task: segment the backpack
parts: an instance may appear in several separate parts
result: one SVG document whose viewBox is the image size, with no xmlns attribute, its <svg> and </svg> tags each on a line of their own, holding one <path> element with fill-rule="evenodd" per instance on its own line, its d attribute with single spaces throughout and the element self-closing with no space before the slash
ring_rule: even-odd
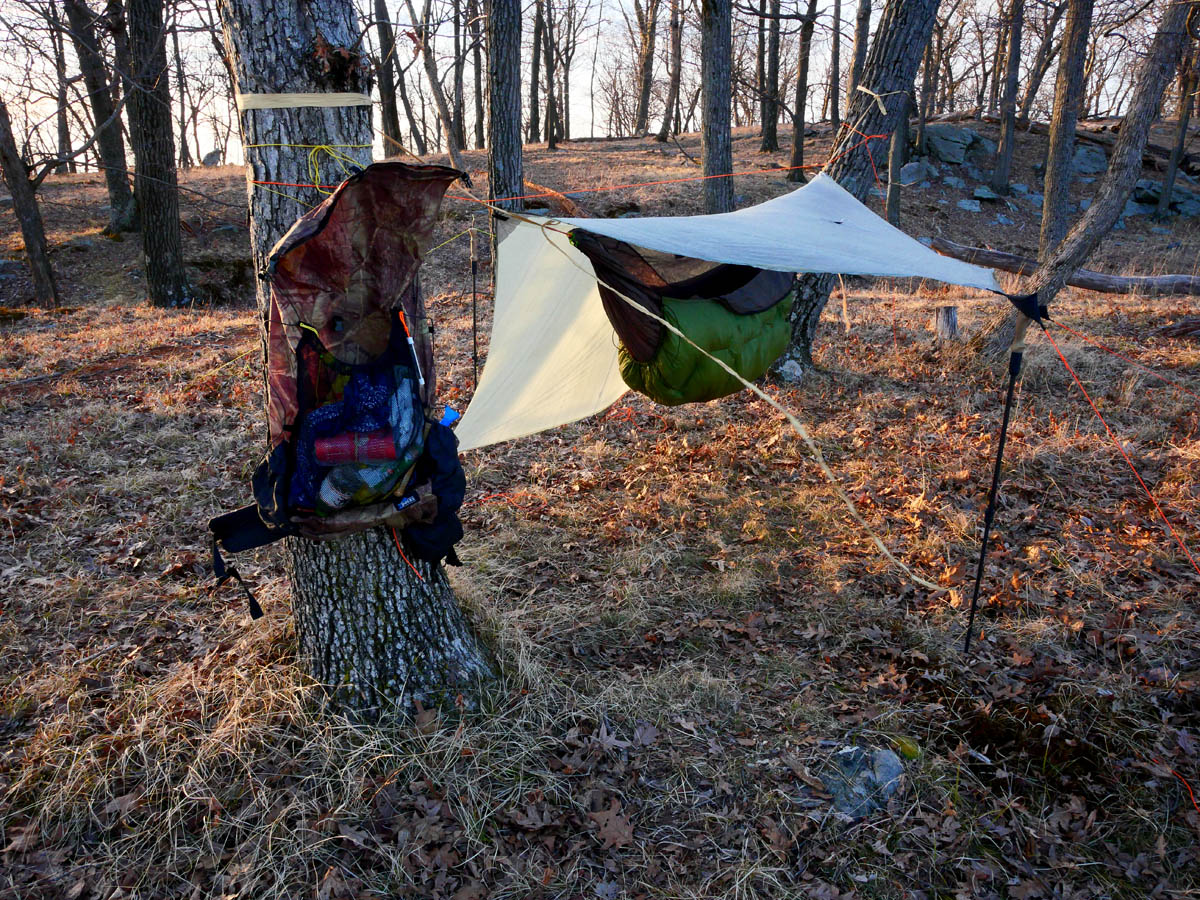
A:
<svg viewBox="0 0 1200 900">
<path fill-rule="evenodd" d="M 387 162 L 372 165 L 351 176 L 316 208 L 300 218 L 272 249 L 264 278 L 271 281 L 266 338 L 268 449 L 252 478 L 254 503 L 210 520 L 213 571 L 219 583 L 234 577 L 248 596 L 253 618 L 263 613 L 235 569 L 220 554 L 260 547 L 292 534 L 320 541 L 379 526 L 403 530 L 406 541 L 420 560 L 458 562 L 452 547 L 463 534 L 456 514 L 466 488 L 453 431 L 429 415 L 435 391 L 432 328 L 426 315 L 417 272 L 448 186 L 464 174 L 446 167 Z"/>
</svg>

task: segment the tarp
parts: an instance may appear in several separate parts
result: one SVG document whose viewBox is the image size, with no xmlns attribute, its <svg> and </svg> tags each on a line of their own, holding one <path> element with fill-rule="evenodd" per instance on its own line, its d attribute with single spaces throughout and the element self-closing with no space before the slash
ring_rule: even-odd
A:
<svg viewBox="0 0 1200 900">
<path fill-rule="evenodd" d="M 498 245 L 494 322 L 487 362 L 476 393 L 457 430 L 463 451 L 489 445 L 571 422 L 606 409 L 626 391 L 619 374 L 616 336 L 604 313 L 589 259 L 572 247 L 563 233 L 577 227 L 651 250 L 712 261 L 787 272 L 825 272 L 852 275 L 925 278 L 992 291 L 1000 290 L 991 270 L 941 256 L 876 215 L 824 173 L 794 192 L 746 209 L 719 215 L 617 219 L 548 219 L 549 228 L 513 218 L 504 224 Z"/>
</svg>

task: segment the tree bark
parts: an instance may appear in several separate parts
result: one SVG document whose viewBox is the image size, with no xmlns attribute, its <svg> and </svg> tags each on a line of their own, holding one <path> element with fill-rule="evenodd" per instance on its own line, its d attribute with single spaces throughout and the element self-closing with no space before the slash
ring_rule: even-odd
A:
<svg viewBox="0 0 1200 900">
<path fill-rule="evenodd" d="M 661 0 L 633 0 L 635 16 L 639 31 L 638 64 L 638 90 L 634 129 L 635 134 L 642 135 L 648 132 L 649 110 L 649 103 L 653 80 L 654 53 L 656 41 L 658 16 Z"/>
<path fill-rule="evenodd" d="M 1170 274 L 1155 276 L 1124 276 L 1112 275 L 1079 268 L 1067 276 L 1066 285 L 1103 293 L 1137 294 L 1143 296 L 1200 295 L 1200 275 Z M 1035 259 L 992 249 L 967 246 L 939 237 L 933 237 L 930 246 L 938 253 L 965 261 L 1029 277 L 1038 271 L 1038 263 Z"/>
<path fill-rule="evenodd" d="M 59 305 L 59 297 L 53 271 L 49 259 L 43 223 L 34 190 L 14 138 L 7 106 L 0 97 L 0 169 L 12 196 L 13 210 L 20 226 L 34 287 L 34 299 L 39 306 L 52 307 Z"/>
<path fill-rule="evenodd" d="M 1180 88 L 1180 96 L 1176 137 L 1168 163 L 1155 213 L 1155 219 L 1165 219 L 1169 213 L 1171 198 L 1180 162 L 1184 152 L 1193 103 L 1192 99 L 1200 82 L 1197 75 L 1200 70 L 1194 53 L 1187 52 L 1181 65 Z"/>
<path fill-rule="evenodd" d="M 424 581 L 419 580 L 390 545 L 391 532 L 378 530 L 325 543 L 292 538 L 287 543 L 299 655 L 342 706 L 366 715 L 392 704 L 405 709 L 412 698 L 431 701 L 474 690 L 479 681 L 494 672 L 485 648 L 473 634 L 442 575 L 420 564 Z M 364 92 L 369 89 L 366 67 L 356 53 L 359 33 L 351 0 L 311 0 L 304 4 L 280 4 L 270 0 L 220 0 L 219 9 L 241 91 Z M 242 115 L 251 219 L 251 245 L 257 271 L 265 268 L 271 248 L 304 209 L 290 198 L 258 188 L 254 181 L 310 182 L 307 154 L 279 144 L 307 143 L 317 134 L 363 165 L 370 163 L 371 123 L 369 107 L 248 110 Z M 345 65 L 326 71 L 307 65 L 306 57 L 287 48 L 312 45 L 318 35 L 344 55 Z M 264 325 L 268 311 L 269 285 L 258 281 L 259 314 Z M 320 196 L 313 189 L 293 189 L 304 203 L 316 203 Z"/>
<path fill-rule="evenodd" d="M 543 0 L 536 0 L 534 25 L 532 37 L 532 47 L 530 69 L 528 141 L 533 143 L 539 140 L 541 135 L 540 118 L 540 69 L 542 32 L 544 25 L 542 6 Z"/>
<path fill-rule="evenodd" d="M 76 164 L 71 155 L 71 143 L 68 113 L 68 74 L 65 55 L 65 37 L 57 6 L 51 2 L 46 8 L 50 35 L 53 47 L 57 78 L 57 89 L 56 98 L 57 154 L 62 161 L 55 169 L 55 174 L 63 175 L 76 172 Z"/>
<path fill-rule="evenodd" d="M 554 19 L 552 7 L 547 3 L 543 12 L 544 18 L 542 35 L 544 59 L 543 65 L 546 85 L 546 102 L 545 135 L 548 150 L 556 150 L 560 132 L 558 109 L 555 93 Z"/>
<path fill-rule="evenodd" d="M 938 0 L 888 0 L 882 12 L 874 41 L 863 65 L 860 83 L 884 97 L 886 113 L 879 112 L 874 98 L 857 91 L 846 111 L 845 121 L 854 123 L 857 130 L 865 134 L 892 133 L 901 105 L 891 93 L 909 90 L 924 49 L 929 40 L 937 12 Z M 798 277 L 791 315 L 792 336 L 788 347 L 773 368 L 782 379 L 796 382 L 813 367 L 812 350 L 820 317 L 836 281 L 835 274 L 808 274 Z M 860 200 L 865 197 L 874 180 L 868 145 L 844 152 L 862 139 L 856 134 L 844 131 L 836 140 L 824 171 Z"/>
<path fill-rule="evenodd" d="M 831 67 L 829 97 L 830 120 L 834 135 L 838 132 L 841 123 L 840 114 L 841 85 L 840 62 L 841 32 L 841 0 L 834 0 L 833 7 L 833 21 L 831 55 Z"/>
<path fill-rule="evenodd" d="M 1083 72 L 1094 0 L 1071 0 L 1061 50 L 1049 144 L 1045 168 L 1041 230 L 1039 242 L 1039 258 L 1044 259 L 1066 234 L 1068 222 L 1067 209 L 1070 183 L 1072 177 L 1076 127 L 1084 86 Z"/>
<path fill-rule="evenodd" d="M 381 122 L 384 141 L 384 156 L 391 156 L 404 147 L 399 118 L 396 95 L 395 60 L 396 48 L 394 32 L 391 24 L 386 0 L 374 0 L 375 22 L 379 46 L 380 62 L 377 70 L 381 109 Z"/>
<path fill-rule="evenodd" d="M 523 163 L 521 133 L 520 61 L 521 47 L 521 0 L 492 0 L 488 21 L 489 141 L 489 197 L 500 207 L 517 211 L 523 209 L 523 201 L 498 199 L 524 195 Z"/>
<path fill-rule="evenodd" d="M 727 175 L 732 172 L 731 115 L 732 37 L 732 0 L 701 0 L 702 33 L 701 38 L 701 80 L 703 99 L 703 125 L 702 140 L 703 172 L 704 176 Z M 731 211 L 734 206 L 734 186 L 732 177 L 710 177 L 705 180 L 705 211 L 711 214 Z"/>
<path fill-rule="evenodd" d="M 939 342 L 948 342 L 956 339 L 958 334 L 958 307 L 951 305 L 938 306 L 935 312 L 934 327 L 936 337 Z"/>
<path fill-rule="evenodd" d="M 871 0 L 859 0 L 857 7 L 851 69 L 848 75 L 846 102 L 847 113 L 854 104 L 857 85 L 861 77 L 868 48 L 870 32 Z"/>
<path fill-rule="evenodd" d="M 485 114 L 483 83 L 484 74 L 483 53 L 483 39 L 480 6 L 477 0 L 470 0 L 468 11 L 472 41 L 475 119 L 474 126 L 475 149 L 484 149 L 486 145 L 485 138 Z"/>
<path fill-rule="evenodd" d="M 415 115 L 409 99 L 406 84 L 406 69 L 397 71 L 396 84 L 401 102 L 404 109 L 414 147 L 418 156 L 424 156 L 428 152 L 428 148 L 423 127 L 419 127 L 418 120 Z"/>
<path fill-rule="evenodd" d="M 455 122 L 440 82 L 435 56 L 430 42 L 429 23 L 431 1 L 426 0 L 421 17 L 417 17 L 412 0 L 405 0 L 407 10 L 415 26 L 421 55 L 438 115 L 447 144 L 447 150 L 454 168 L 464 170 L 460 152 L 461 146 L 456 131 Z"/>
<path fill-rule="evenodd" d="M 1023 0 L 1010 0 L 1004 88 L 1001 100 L 1001 129 L 996 161 L 991 180 L 992 188 L 1003 195 L 1010 192 L 1010 178 L 1015 139 L 1016 97 L 1019 79 L 1021 36 L 1023 21 Z"/>
<path fill-rule="evenodd" d="M 185 274 L 181 239 L 171 100 L 169 91 L 170 71 L 167 60 L 163 0 L 128 0 L 127 7 L 130 52 L 133 65 L 129 106 L 132 131 L 139 139 L 134 148 L 136 161 L 135 192 L 139 203 L 145 280 L 150 302 L 157 307 L 176 307 L 190 305 L 194 298 Z"/>
<path fill-rule="evenodd" d="M 780 69 L 780 0 L 771 0 L 770 7 L 771 16 L 767 25 L 766 79 L 765 83 L 762 108 L 763 112 L 762 133 L 760 145 L 760 152 L 775 152 L 779 151 L 778 132 Z"/>
<path fill-rule="evenodd" d="M 1031 111 L 1038 91 L 1055 55 L 1054 50 L 1054 33 L 1067 8 L 1068 0 L 1058 0 L 1047 16 L 1042 36 L 1029 69 L 1029 74 L 1017 117 L 1018 125 L 1023 128 L 1028 125 Z"/>
<path fill-rule="evenodd" d="M 113 234 L 137 230 L 137 208 L 129 185 L 124 143 L 120 123 L 110 91 L 107 72 L 96 33 L 95 16 L 83 0 L 63 0 L 63 5 L 98 134 L 96 145 L 103 169 L 110 207 L 107 231 Z"/>
<path fill-rule="evenodd" d="M 891 139 L 888 161 L 888 184 L 886 196 L 885 214 L 888 222 L 894 226 L 899 226 L 900 196 L 900 171 L 905 162 L 908 143 L 908 95 L 902 95 L 897 98 L 901 107 Z"/>
<path fill-rule="evenodd" d="M 190 169 L 193 164 L 189 148 L 186 129 L 187 121 L 186 113 L 187 99 L 187 91 L 183 60 L 179 45 L 178 28 L 174 26 L 171 31 L 176 73 L 176 81 L 179 105 L 178 127 L 179 135 L 179 169 Z"/>
<path fill-rule="evenodd" d="M 673 132 L 672 123 L 679 97 L 682 69 L 682 36 L 683 20 L 680 0 L 671 0 L 669 30 L 669 51 L 670 55 L 668 91 L 664 109 L 663 119 L 655 141 L 665 143 Z"/>
<path fill-rule="evenodd" d="M 806 111 L 811 50 L 816 14 L 816 0 L 810 0 L 801 27 L 799 52 L 798 56 L 796 94 L 794 111 L 791 153 L 787 178 L 791 183 L 802 183 L 807 181 L 803 168 L 804 162 L 804 134 L 806 126 Z"/>
</svg>

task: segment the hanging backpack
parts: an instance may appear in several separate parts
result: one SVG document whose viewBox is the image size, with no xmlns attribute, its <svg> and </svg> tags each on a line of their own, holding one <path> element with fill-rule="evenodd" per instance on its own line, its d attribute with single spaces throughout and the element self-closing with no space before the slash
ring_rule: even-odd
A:
<svg viewBox="0 0 1200 900">
<path fill-rule="evenodd" d="M 403 530 L 418 559 L 456 561 L 452 545 L 463 535 L 457 517 L 465 486 L 453 432 L 428 414 L 435 394 L 432 333 L 416 276 L 448 186 L 463 174 L 451 168 L 387 162 L 372 165 L 347 179 L 319 206 L 302 217 L 273 248 L 264 277 L 271 282 L 266 338 L 268 450 L 253 476 L 254 503 L 211 520 L 213 568 L 219 583 L 233 577 L 246 589 L 235 569 L 226 565 L 221 554 L 262 546 L 289 535 L 324 540 L 383 525 Z M 252 616 L 263 614 L 248 589 Z"/>
</svg>

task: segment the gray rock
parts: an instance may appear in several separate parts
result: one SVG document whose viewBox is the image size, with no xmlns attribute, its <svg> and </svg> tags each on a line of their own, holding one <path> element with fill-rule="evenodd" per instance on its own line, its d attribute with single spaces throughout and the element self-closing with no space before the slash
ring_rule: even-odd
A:
<svg viewBox="0 0 1200 900">
<path fill-rule="evenodd" d="M 932 243 L 932 238 L 927 236 L 922 236 L 917 238 L 917 241 L 927 247 L 931 247 Z"/>
<path fill-rule="evenodd" d="M 948 187 L 959 189 L 965 189 L 966 183 L 962 178 L 955 176 L 947 176 L 943 178 L 943 183 Z"/>
<path fill-rule="evenodd" d="M 217 148 L 202 156 L 201 165 L 205 167 L 210 167 L 219 166 L 222 161 L 223 155 L 222 151 Z"/>
<path fill-rule="evenodd" d="M 994 161 L 997 151 L 997 143 L 980 135 L 976 135 L 976 140 L 972 141 L 966 151 L 966 161 L 981 165 L 991 165 Z"/>
<path fill-rule="evenodd" d="M 849 746 L 840 750 L 834 755 L 829 768 L 822 773 L 821 779 L 825 787 L 833 796 L 834 808 L 848 816 L 859 818 L 886 806 L 888 800 L 901 789 L 904 769 L 901 759 L 892 750 Z"/>
<path fill-rule="evenodd" d="M 219 225 L 212 230 L 212 235 L 231 234 L 235 234 L 245 230 L 242 226 L 228 223 Z"/>
<path fill-rule="evenodd" d="M 1094 183 L 1096 179 L 1093 177 L 1079 177 L 1077 180 L 1082 184 L 1090 184 Z"/>
<path fill-rule="evenodd" d="M 1153 233 L 1161 235 L 1165 235 L 1170 233 L 1170 229 L 1160 226 L 1154 226 L 1150 229 Z"/>
<path fill-rule="evenodd" d="M 1019 183 L 1012 183 L 1010 186 L 1012 191 L 1019 194 L 1029 194 L 1029 189 L 1027 185 Z"/>
<path fill-rule="evenodd" d="M 1039 179 L 1044 178 L 1045 172 L 1045 163 L 1036 163 L 1031 167 L 1034 175 Z"/>
<path fill-rule="evenodd" d="M 926 127 L 926 144 L 932 157 L 940 161 L 960 166 L 965 162 L 968 148 L 981 137 L 971 129 L 946 123 L 934 123 Z"/>
<path fill-rule="evenodd" d="M 96 242 L 88 238 L 80 237 L 76 237 L 65 242 L 64 247 L 78 252 L 82 252 L 96 248 Z"/>
<path fill-rule="evenodd" d="M 1114 224 L 1112 230 L 1126 230 L 1126 223 L 1124 218 L 1119 218 Z"/>
<path fill-rule="evenodd" d="M 1082 198 L 1079 202 L 1079 207 L 1080 211 L 1086 211 L 1090 206 L 1092 202 L 1091 198 Z"/>
<path fill-rule="evenodd" d="M 959 209 L 971 212 L 980 212 L 981 210 L 980 202 L 975 199 L 960 199 L 956 204 Z"/>
<path fill-rule="evenodd" d="M 886 190 L 882 188 L 875 184 L 870 190 L 870 196 L 878 198 L 886 198 Z"/>
<path fill-rule="evenodd" d="M 18 260 L 4 259 L 0 259 L 0 275 L 14 275 L 23 273 L 26 270 L 24 264 Z"/>
<path fill-rule="evenodd" d="M 980 169 L 973 165 L 968 164 L 965 168 L 966 173 L 969 178 L 975 181 L 984 181 L 986 180 L 984 175 Z"/>
<path fill-rule="evenodd" d="M 1014 224 L 1014 220 L 1006 216 L 1002 215 L 997 215 L 996 224 L 1006 226 L 1010 226 Z"/>
<path fill-rule="evenodd" d="M 1033 207 L 1039 210 L 1042 208 L 1044 201 L 1043 195 L 1039 192 L 1033 192 L 1028 195 L 1028 199 Z"/>
<path fill-rule="evenodd" d="M 1172 208 L 1176 210 L 1181 216 L 1190 217 L 1200 217 L 1200 199 L 1193 196 L 1188 196 L 1172 203 Z"/>
<path fill-rule="evenodd" d="M 901 167 L 899 175 L 901 183 L 909 185 L 936 177 L 937 169 L 925 160 L 913 160 Z"/>
<path fill-rule="evenodd" d="M 1132 193 L 1132 198 L 1135 202 L 1143 204 L 1157 204 L 1163 189 L 1163 185 L 1159 182 L 1149 179 L 1140 179 L 1136 183 Z"/>
<path fill-rule="evenodd" d="M 1001 199 L 1000 195 L 988 185 L 979 185 L 973 192 L 973 197 L 978 200 L 997 201 Z"/>
<path fill-rule="evenodd" d="M 1108 161 L 1103 149 L 1093 144 L 1081 142 L 1077 142 L 1073 158 L 1073 167 L 1076 174 L 1083 175 L 1092 175 L 1104 172 L 1108 166 Z"/>
<path fill-rule="evenodd" d="M 1152 204 L 1140 203 L 1133 200 L 1126 201 L 1122 216 L 1126 217 L 1144 215 L 1149 215 L 1156 211 L 1156 207 Z"/>
<path fill-rule="evenodd" d="M 928 189 L 932 187 L 932 182 L 927 180 L 921 182 L 919 186 L 922 189 Z"/>
</svg>

